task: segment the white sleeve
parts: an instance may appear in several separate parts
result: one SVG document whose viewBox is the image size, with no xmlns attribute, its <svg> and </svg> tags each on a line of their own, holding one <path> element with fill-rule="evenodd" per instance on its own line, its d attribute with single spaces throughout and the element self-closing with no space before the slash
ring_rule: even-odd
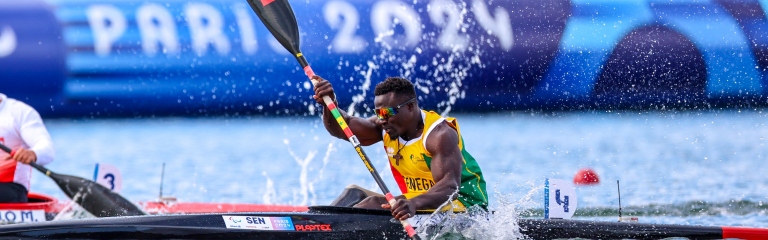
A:
<svg viewBox="0 0 768 240">
<path fill-rule="evenodd" d="M 20 135 L 25 144 L 30 147 L 30 150 L 34 151 L 37 157 L 37 163 L 41 165 L 47 164 L 53 161 L 55 156 L 55 153 L 50 135 L 44 125 L 39 113 L 32 108 L 23 111 L 21 118 Z"/>
</svg>

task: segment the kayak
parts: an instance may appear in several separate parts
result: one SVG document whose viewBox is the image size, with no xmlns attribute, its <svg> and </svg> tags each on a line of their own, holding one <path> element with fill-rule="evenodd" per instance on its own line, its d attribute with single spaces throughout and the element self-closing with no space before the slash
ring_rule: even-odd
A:
<svg viewBox="0 0 768 240">
<path fill-rule="evenodd" d="M 303 212 L 309 209 L 305 206 L 261 204 L 235 203 L 195 202 L 178 202 L 174 199 L 165 198 L 160 200 L 154 201 L 139 202 L 139 207 L 145 212 L 152 215 L 163 214 L 184 214 L 207 213 L 258 212 Z M 73 207 L 70 201 L 61 202 L 57 199 L 51 196 L 39 193 L 29 192 L 27 203 L 0 203 L 0 224 L 9 224 L 16 223 L 48 221 L 62 219 L 67 219 L 67 217 L 61 218 L 56 218 L 60 213 L 70 211 Z M 76 217 L 69 216 L 69 218 L 96 217 L 91 214 L 87 214 Z"/>
<path fill-rule="evenodd" d="M 312 206 L 305 212 L 268 212 L 137 216 L 27 223 L 0 226 L 0 238 L 26 239 L 51 238 L 97 238 L 206 239 L 376 239 L 403 239 L 408 238 L 399 221 L 394 221 L 388 211 L 324 206 Z M 721 239 L 725 238 L 768 239 L 768 229 L 727 227 L 675 225 L 555 219 L 520 219 L 518 223 L 523 234 L 532 239 L 577 238 L 600 238 L 604 239 L 629 238 L 656 239 L 660 238 L 679 237 L 695 239 Z"/>
<path fill-rule="evenodd" d="M 151 215 L 162 214 L 187 214 L 210 213 L 223 213 L 246 212 L 304 212 L 309 209 L 305 206 L 284 205 L 262 204 L 236 203 L 182 202 L 177 202 L 175 198 L 166 198 L 155 201 L 140 202 L 139 205 L 146 213 Z"/>
</svg>

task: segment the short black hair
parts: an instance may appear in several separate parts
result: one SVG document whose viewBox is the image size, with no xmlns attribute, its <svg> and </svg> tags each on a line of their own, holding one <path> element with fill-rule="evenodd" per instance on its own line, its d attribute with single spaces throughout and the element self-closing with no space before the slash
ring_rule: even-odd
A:
<svg viewBox="0 0 768 240">
<path fill-rule="evenodd" d="M 378 84 L 375 88 L 374 92 L 374 96 L 380 96 L 388 93 L 393 92 L 397 95 L 404 96 L 411 98 L 417 97 L 414 86 L 410 81 L 401 77 L 388 77 L 382 82 Z"/>
</svg>

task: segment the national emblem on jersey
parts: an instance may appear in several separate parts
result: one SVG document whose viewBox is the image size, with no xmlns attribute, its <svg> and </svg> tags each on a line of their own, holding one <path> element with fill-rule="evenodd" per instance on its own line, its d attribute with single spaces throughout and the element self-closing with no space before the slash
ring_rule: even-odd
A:
<svg viewBox="0 0 768 240">
<path fill-rule="evenodd" d="M 389 147 L 385 146 L 384 148 L 385 148 L 386 153 L 389 158 L 392 158 L 394 156 L 395 150 L 394 148 Z"/>
</svg>

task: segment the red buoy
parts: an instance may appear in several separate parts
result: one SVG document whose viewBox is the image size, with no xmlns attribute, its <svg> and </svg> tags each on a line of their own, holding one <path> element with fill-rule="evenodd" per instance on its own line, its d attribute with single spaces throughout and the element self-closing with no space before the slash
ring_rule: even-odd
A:
<svg viewBox="0 0 768 240">
<path fill-rule="evenodd" d="M 575 185 L 591 185 L 598 184 L 599 182 L 599 178 L 598 176 L 592 169 L 588 168 L 583 168 L 576 173 L 573 180 Z"/>
</svg>

